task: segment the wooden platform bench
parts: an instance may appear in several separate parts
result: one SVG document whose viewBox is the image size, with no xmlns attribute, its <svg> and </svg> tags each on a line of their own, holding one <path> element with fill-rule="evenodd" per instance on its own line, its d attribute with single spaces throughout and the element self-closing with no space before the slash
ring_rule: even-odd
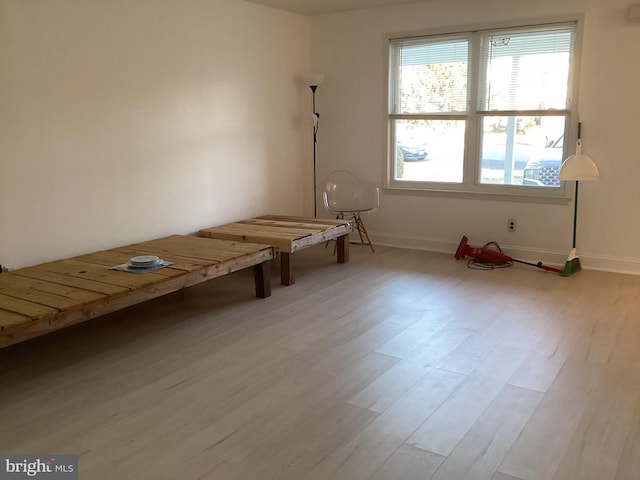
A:
<svg viewBox="0 0 640 480">
<path fill-rule="evenodd" d="M 168 237 L 48 263 L 0 274 L 0 348 L 139 303 L 249 267 L 254 266 L 255 287 L 256 295 L 262 298 L 270 296 L 271 290 L 269 265 L 276 255 L 274 246 L 209 239 L 193 236 L 174 235 Z M 133 256 L 153 255 L 176 264 L 143 274 L 113 270 L 113 266 L 127 263 Z"/>
<path fill-rule="evenodd" d="M 280 254 L 281 260 L 281 284 L 286 285 L 295 284 L 294 255 L 296 251 L 331 240 L 337 240 L 337 263 L 346 263 L 349 259 L 349 235 L 352 231 L 352 226 L 348 220 L 333 220 L 288 216 L 267 215 L 219 226 L 203 229 L 198 232 L 200 236 L 211 238 L 238 241 L 242 241 L 274 245 Z"/>
</svg>

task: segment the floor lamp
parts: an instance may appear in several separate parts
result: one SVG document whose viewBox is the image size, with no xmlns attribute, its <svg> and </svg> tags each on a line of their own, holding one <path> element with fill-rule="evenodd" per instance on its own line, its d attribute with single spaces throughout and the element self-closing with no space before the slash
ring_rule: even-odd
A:
<svg viewBox="0 0 640 480">
<path fill-rule="evenodd" d="M 572 249 L 566 262 L 561 276 L 568 276 L 582 269 L 576 249 L 576 241 L 577 219 L 578 195 L 579 181 L 594 181 L 599 179 L 599 171 L 595 163 L 589 156 L 582 154 L 581 133 L 581 125 L 579 122 L 578 127 L 578 137 L 576 147 L 576 153 L 568 157 L 562 164 L 558 176 L 559 181 L 575 181 L 574 211 L 573 226 L 573 238 Z"/>
<path fill-rule="evenodd" d="M 316 163 L 316 151 L 317 135 L 319 124 L 319 119 L 320 115 L 316 110 L 316 91 L 319 85 L 324 81 L 325 74 L 312 73 L 307 76 L 307 83 L 312 92 L 313 112 L 313 194 L 314 218 L 317 218 L 317 189 L 316 185 L 317 181 L 316 178 L 317 174 Z"/>
</svg>

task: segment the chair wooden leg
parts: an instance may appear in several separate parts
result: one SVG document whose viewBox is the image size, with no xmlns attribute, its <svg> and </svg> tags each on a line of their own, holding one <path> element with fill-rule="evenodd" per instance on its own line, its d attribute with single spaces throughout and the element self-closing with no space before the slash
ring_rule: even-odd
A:
<svg viewBox="0 0 640 480">
<path fill-rule="evenodd" d="M 368 245 L 369 245 L 373 253 L 375 253 L 375 250 L 373 245 L 371 241 L 364 223 L 360 215 L 358 213 L 356 220 L 358 227 L 359 232 L 362 232 L 361 235 L 361 240 L 362 238 L 362 234 L 363 232 L 365 236 L 367 240 Z"/>
<path fill-rule="evenodd" d="M 356 230 L 357 230 L 360 238 L 361 244 L 365 245 L 364 239 L 362 233 L 361 223 L 361 219 L 359 214 L 354 214 L 353 218 L 352 216 L 352 221 L 354 222 Z"/>
<path fill-rule="evenodd" d="M 351 224 L 352 223 L 355 230 L 357 230 L 360 239 L 361 245 L 369 245 L 373 253 L 375 253 L 375 249 L 371 241 L 364 223 L 359 213 L 355 213 L 350 219 Z M 340 259 L 341 255 L 339 251 L 340 247 L 337 241 L 333 250 L 333 255 L 337 255 L 335 254 L 338 253 L 338 262 L 341 263 Z M 338 215 L 335 219 L 344 219 L 344 215 Z M 347 243 L 346 249 L 348 249 L 348 235 L 343 241 Z M 326 241 L 325 244 L 325 248 L 328 246 L 330 241 Z M 346 260 L 344 261 L 348 261 L 348 250 L 346 252 Z"/>
</svg>

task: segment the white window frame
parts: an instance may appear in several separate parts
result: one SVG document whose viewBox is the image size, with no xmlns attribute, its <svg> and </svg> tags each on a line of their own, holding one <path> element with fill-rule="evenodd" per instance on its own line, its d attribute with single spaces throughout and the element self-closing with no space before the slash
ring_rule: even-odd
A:
<svg viewBox="0 0 640 480">
<path fill-rule="evenodd" d="M 480 166 L 479 154 L 480 150 L 482 120 L 488 112 L 479 110 L 478 102 L 479 88 L 479 76 L 483 67 L 480 63 L 480 41 L 472 41 L 469 59 L 468 92 L 468 111 L 462 114 L 428 115 L 416 115 L 411 118 L 424 119 L 465 119 L 467 123 L 465 139 L 463 178 L 462 183 L 445 183 L 399 180 L 395 180 L 395 135 L 393 130 L 394 120 L 408 117 L 391 113 L 392 91 L 391 41 L 423 37 L 472 37 L 486 31 L 522 29 L 539 27 L 550 25 L 575 24 L 575 38 L 573 58 L 569 71 L 569 108 L 562 112 L 566 115 L 563 158 L 567 157 L 575 143 L 576 136 L 578 93 L 578 82 L 577 73 L 580 68 L 582 28 L 582 18 L 575 16 L 528 22 L 512 22 L 495 25 L 484 25 L 455 29 L 422 31 L 391 34 L 385 36 L 385 50 L 387 82 L 385 103 L 387 140 L 385 147 L 384 185 L 386 190 L 400 192 L 416 192 L 429 195 L 480 198 L 514 201 L 531 201 L 541 203 L 567 203 L 573 191 L 572 182 L 561 182 L 560 187 L 541 187 L 533 186 L 481 184 L 478 179 Z M 531 111 L 509 111 L 510 116 L 528 116 Z M 499 111 L 494 115 L 505 116 L 505 111 Z"/>
</svg>

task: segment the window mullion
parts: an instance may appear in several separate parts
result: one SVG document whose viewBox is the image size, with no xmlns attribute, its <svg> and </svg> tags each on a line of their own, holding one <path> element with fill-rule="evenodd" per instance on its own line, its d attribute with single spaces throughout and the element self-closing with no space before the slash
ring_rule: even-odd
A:
<svg viewBox="0 0 640 480">
<path fill-rule="evenodd" d="M 548 116 L 569 115 L 571 110 L 557 109 L 555 110 L 493 110 L 489 111 L 483 110 L 478 110 L 475 112 L 479 115 L 491 117 L 492 116 L 499 116 L 497 117 L 506 116 Z"/>
<path fill-rule="evenodd" d="M 479 175 L 480 137 L 480 118 L 477 111 L 479 92 L 480 72 L 482 63 L 479 59 L 480 53 L 480 36 L 478 31 L 470 35 L 469 75 L 468 90 L 468 110 L 465 151 L 464 172 L 464 177 L 463 184 L 471 186 L 477 184 L 477 180 Z"/>
<path fill-rule="evenodd" d="M 457 120 L 467 120 L 467 114 L 391 114 L 387 116 L 393 120 Z"/>
</svg>

